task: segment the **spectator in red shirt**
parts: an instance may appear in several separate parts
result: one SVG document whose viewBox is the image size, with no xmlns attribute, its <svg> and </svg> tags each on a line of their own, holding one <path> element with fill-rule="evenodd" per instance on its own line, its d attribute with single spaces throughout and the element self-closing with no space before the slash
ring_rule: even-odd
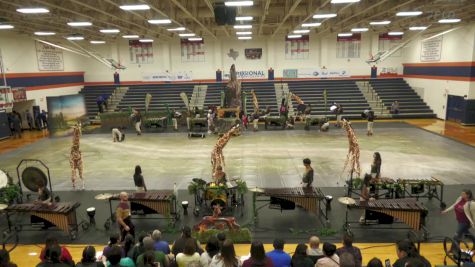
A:
<svg viewBox="0 0 475 267">
<path fill-rule="evenodd" d="M 45 260 L 45 254 L 47 249 L 53 245 L 60 246 L 61 251 L 60 261 L 69 265 L 74 266 L 74 263 L 71 255 L 67 248 L 59 245 L 59 243 L 56 237 L 51 236 L 47 237 L 47 238 L 45 242 L 45 246 L 42 250 L 40 254 L 40 259 L 43 263 Z"/>
</svg>

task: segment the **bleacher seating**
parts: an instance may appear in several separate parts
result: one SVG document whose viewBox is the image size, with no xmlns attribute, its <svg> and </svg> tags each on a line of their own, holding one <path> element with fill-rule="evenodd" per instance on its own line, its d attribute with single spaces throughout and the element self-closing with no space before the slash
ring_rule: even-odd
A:
<svg viewBox="0 0 475 267">
<path fill-rule="evenodd" d="M 259 109 L 262 111 L 269 107 L 271 111 L 271 115 L 278 115 L 279 111 L 279 107 L 277 105 L 274 82 L 242 82 L 242 92 L 246 92 L 248 94 L 247 99 L 247 109 L 248 113 L 254 113 L 254 108 L 252 100 L 251 91 L 255 90 L 259 105 Z"/>
<path fill-rule="evenodd" d="M 226 83 L 209 83 L 208 86 L 204 103 L 204 107 L 205 109 L 209 107 L 210 106 L 220 106 L 221 104 L 221 91 L 223 91 L 226 86 Z"/>
<path fill-rule="evenodd" d="M 166 111 L 166 103 L 172 109 L 181 110 L 185 109 L 185 105 L 180 96 L 180 92 L 185 92 L 190 100 L 193 90 L 195 84 L 191 83 L 175 84 L 177 83 L 166 83 L 168 84 L 142 85 L 129 86 L 129 89 L 121 101 L 117 106 L 116 111 L 128 109 L 129 107 L 138 109 L 144 112 L 145 108 L 145 98 L 147 93 L 151 93 L 152 97 L 149 107 L 149 111 Z"/>
<path fill-rule="evenodd" d="M 85 100 L 87 115 L 95 115 L 97 114 L 99 110 L 96 101 L 98 96 L 110 97 L 116 88 L 116 86 L 114 85 L 103 85 L 99 86 L 87 86 L 83 87 L 79 93 L 83 95 Z"/>
<path fill-rule="evenodd" d="M 357 86 L 354 80 L 312 80 L 310 81 L 291 81 L 287 82 L 290 91 L 298 96 L 307 104 L 311 104 L 312 110 L 311 115 L 334 115 L 330 113 L 329 109 L 333 102 L 341 104 L 344 110 L 343 116 L 350 118 L 361 118 L 361 113 L 370 106 Z M 326 88 L 327 92 L 327 105 L 325 106 L 323 93 Z M 294 100 L 294 108 L 296 108 L 296 104 Z"/>
<path fill-rule="evenodd" d="M 395 100 L 399 101 L 400 110 L 400 114 L 392 117 L 417 118 L 432 118 L 436 116 L 430 108 L 413 89 L 408 85 L 406 81 L 401 78 L 397 78 L 393 79 L 376 79 L 370 80 L 370 84 L 383 102 L 384 106 L 389 109 Z"/>
</svg>

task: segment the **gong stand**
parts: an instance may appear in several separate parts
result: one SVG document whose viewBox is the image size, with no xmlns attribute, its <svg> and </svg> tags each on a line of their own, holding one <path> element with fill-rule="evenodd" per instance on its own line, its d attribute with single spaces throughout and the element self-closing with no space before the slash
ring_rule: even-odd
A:
<svg viewBox="0 0 475 267">
<path fill-rule="evenodd" d="M 21 200 L 23 202 L 23 185 L 29 190 L 33 192 L 37 193 L 37 189 L 38 185 L 33 181 L 27 184 L 21 179 L 28 181 L 29 177 L 24 177 L 25 171 L 30 171 L 28 172 L 34 173 L 36 179 L 40 178 L 45 178 L 45 186 L 50 188 L 51 196 L 52 200 L 54 200 L 54 196 L 52 188 L 51 180 L 50 175 L 50 171 L 46 164 L 44 164 L 41 160 L 33 159 L 22 159 L 18 165 L 16 169 L 17 170 L 18 182 L 20 188 Z M 40 168 L 43 168 L 46 172 L 46 176 L 44 171 Z"/>
</svg>

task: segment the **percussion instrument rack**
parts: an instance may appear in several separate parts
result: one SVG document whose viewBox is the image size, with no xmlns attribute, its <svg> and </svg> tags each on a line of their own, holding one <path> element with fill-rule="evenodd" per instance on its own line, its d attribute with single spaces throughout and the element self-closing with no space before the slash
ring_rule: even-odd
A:
<svg viewBox="0 0 475 267">
<path fill-rule="evenodd" d="M 258 211 L 264 207 L 268 206 L 270 208 L 284 210 L 282 207 L 276 207 L 271 203 L 273 199 L 278 199 L 292 202 L 306 210 L 318 216 L 319 219 L 323 225 L 328 225 L 329 223 L 327 203 L 324 195 L 320 188 L 314 187 L 308 188 L 299 187 L 295 188 L 264 188 L 256 190 L 253 191 L 253 214 L 254 222 L 257 221 L 258 215 Z M 256 208 L 256 202 L 264 202 L 264 204 Z"/>
<path fill-rule="evenodd" d="M 429 233 L 427 228 L 425 226 L 425 217 L 427 216 L 428 210 L 420 203 L 415 199 L 405 198 L 407 199 L 385 199 L 366 201 L 355 201 L 355 204 L 351 205 L 346 205 L 345 223 L 343 226 L 343 230 L 351 234 L 351 229 L 367 229 L 372 226 L 376 226 L 375 229 L 386 230 L 403 230 L 422 231 L 422 238 L 427 239 Z M 349 217 L 349 209 L 353 209 L 378 212 L 396 219 L 393 223 L 404 224 L 409 225 L 405 227 L 380 226 L 381 224 L 366 219 L 366 216 L 363 221 L 351 221 Z"/>
</svg>

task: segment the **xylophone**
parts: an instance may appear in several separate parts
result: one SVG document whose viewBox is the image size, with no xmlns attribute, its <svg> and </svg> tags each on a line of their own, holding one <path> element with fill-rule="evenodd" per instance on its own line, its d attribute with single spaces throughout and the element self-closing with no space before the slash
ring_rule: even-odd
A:
<svg viewBox="0 0 475 267">
<path fill-rule="evenodd" d="M 262 188 L 261 192 L 257 193 L 257 196 L 265 196 L 270 197 L 270 204 L 269 208 L 277 208 L 282 210 L 289 209 L 294 209 L 296 205 L 301 207 L 308 211 L 313 213 L 317 215 L 323 215 L 326 220 L 328 220 L 325 198 L 324 194 L 322 192 L 319 188 L 313 187 L 308 188 L 304 187 L 299 187 L 295 188 Z M 265 200 L 256 200 L 259 201 L 267 201 Z"/>
<path fill-rule="evenodd" d="M 393 218 L 395 218 L 406 224 L 411 228 L 415 230 L 419 230 L 424 229 L 425 219 L 428 212 L 426 208 L 420 203 L 415 199 L 410 199 L 383 199 L 367 201 L 358 201 L 353 205 L 347 205 L 348 208 L 364 209 L 367 211 L 371 211 L 384 214 Z M 346 220 L 346 225 L 349 226 L 348 215 L 347 213 Z"/>
<path fill-rule="evenodd" d="M 177 220 L 176 203 L 176 198 L 174 195 L 172 190 L 160 190 L 162 191 L 144 192 L 139 192 L 129 193 L 128 199 L 129 199 L 132 214 L 160 214 L 166 216 L 174 215 Z M 120 200 L 119 195 L 114 195 L 109 199 L 111 218 L 114 218 L 113 213 L 112 201 Z"/>
<path fill-rule="evenodd" d="M 77 202 L 60 202 L 58 203 L 53 203 L 49 205 L 41 203 L 13 204 L 6 208 L 8 224 L 10 231 L 11 229 L 10 215 L 13 213 L 28 213 L 32 216 L 37 217 L 49 222 L 65 232 L 70 235 L 71 239 L 75 239 L 78 231 L 78 224 L 76 214 L 76 209 L 81 205 Z"/>
</svg>

